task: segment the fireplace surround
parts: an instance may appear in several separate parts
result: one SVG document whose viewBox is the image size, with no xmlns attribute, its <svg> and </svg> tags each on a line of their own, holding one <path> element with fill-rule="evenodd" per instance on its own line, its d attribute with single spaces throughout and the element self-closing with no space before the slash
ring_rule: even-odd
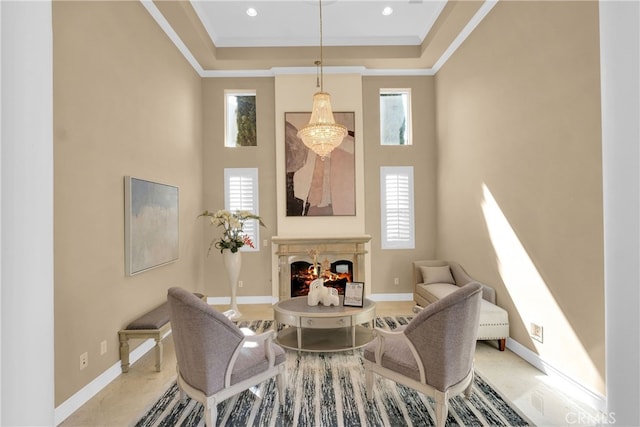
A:
<svg viewBox="0 0 640 427">
<path fill-rule="evenodd" d="M 278 296 L 281 301 L 292 297 L 292 264 L 300 265 L 306 263 L 310 266 L 317 264 L 334 264 L 341 265 L 348 264 L 351 269 L 351 281 L 366 281 L 366 275 L 365 256 L 367 252 L 364 245 L 372 239 L 368 234 L 359 236 L 331 237 L 292 237 L 274 236 L 271 241 L 277 246 L 275 252 L 277 258 L 278 274 Z"/>
</svg>

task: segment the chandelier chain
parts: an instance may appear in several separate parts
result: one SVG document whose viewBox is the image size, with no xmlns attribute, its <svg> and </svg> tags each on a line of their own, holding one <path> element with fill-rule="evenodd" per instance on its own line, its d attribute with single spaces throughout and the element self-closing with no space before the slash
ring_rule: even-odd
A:
<svg viewBox="0 0 640 427">
<path fill-rule="evenodd" d="M 340 145 L 347 134 L 347 129 L 344 125 L 336 123 L 333 114 L 330 101 L 330 95 L 324 92 L 323 81 L 323 29 L 322 0 L 319 0 L 320 36 L 320 60 L 314 61 L 317 67 L 316 84 L 321 89 L 313 95 L 313 105 L 310 119 L 308 124 L 299 129 L 297 135 L 305 145 L 323 160 L 337 147 Z"/>
<path fill-rule="evenodd" d="M 323 86 L 323 27 L 322 4 L 322 0 L 319 0 L 319 6 L 320 28 L 320 91 L 324 93 Z"/>
</svg>

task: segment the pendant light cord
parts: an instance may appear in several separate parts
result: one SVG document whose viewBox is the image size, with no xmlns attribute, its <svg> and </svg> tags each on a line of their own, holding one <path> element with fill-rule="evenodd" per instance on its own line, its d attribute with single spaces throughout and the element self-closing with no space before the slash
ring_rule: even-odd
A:
<svg viewBox="0 0 640 427">
<path fill-rule="evenodd" d="M 320 27 L 320 91 L 324 93 L 323 86 L 323 29 L 322 6 L 322 0 L 319 0 L 319 5 Z"/>
</svg>

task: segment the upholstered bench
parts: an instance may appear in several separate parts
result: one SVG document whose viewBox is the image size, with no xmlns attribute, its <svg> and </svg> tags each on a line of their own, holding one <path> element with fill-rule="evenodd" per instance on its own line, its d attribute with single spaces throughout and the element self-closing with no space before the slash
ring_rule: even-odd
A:
<svg viewBox="0 0 640 427">
<path fill-rule="evenodd" d="M 431 260 L 427 261 L 413 261 L 413 272 L 414 300 L 419 306 L 424 307 L 435 302 L 470 282 L 478 282 L 467 274 L 463 268 L 457 263 L 449 261 Z M 499 349 L 504 351 L 509 332 L 509 326 L 508 313 L 496 304 L 495 290 L 491 287 L 481 283 L 483 287 L 483 297 L 481 305 L 480 321 L 477 340 L 497 340 Z"/>
<path fill-rule="evenodd" d="M 159 306 L 147 312 L 130 323 L 123 329 L 119 330 L 120 355 L 122 372 L 127 373 L 130 365 L 129 360 L 130 353 L 129 348 L 129 339 L 155 339 L 156 344 L 154 348 L 155 354 L 155 363 L 156 371 L 160 372 L 162 367 L 163 351 L 162 338 L 171 331 L 169 308 L 168 301 Z M 204 298 L 204 294 L 194 293 L 200 298 Z"/>
</svg>

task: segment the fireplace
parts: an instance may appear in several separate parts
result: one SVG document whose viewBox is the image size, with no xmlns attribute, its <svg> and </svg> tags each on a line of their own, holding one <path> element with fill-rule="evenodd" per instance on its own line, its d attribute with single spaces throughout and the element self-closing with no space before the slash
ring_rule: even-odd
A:
<svg viewBox="0 0 640 427">
<path fill-rule="evenodd" d="M 318 274 L 325 279 L 325 285 L 337 288 L 339 293 L 343 294 L 346 283 L 350 281 L 365 282 L 365 244 L 370 241 L 371 236 L 344 237 L 287 238 L 278 236 L 273 236 L 272 241 L 277 247 L 274 254 L 277 258 L 278 274 L 277 293 L 280 300 L 308 294 L 308 285 Z"/>
<path fill-rule="evenodd" d="M 313 262 L 301 261 L 295 261 L 290 264 L 291 278 L 291 289 L 290 293 L 291 297 L 304 296 L 308 294 L 310 283 L 318 277 L 324 279 L 324 286 L 337 289 L 339 295 L 344 295 L 344 291 L 347 283 L 353 281 L 353 262 L 346 260 L 341 260 L 331 263 L 327 259 L 325 262 L 316 264 L 315 268 Z"/>
</svg>

